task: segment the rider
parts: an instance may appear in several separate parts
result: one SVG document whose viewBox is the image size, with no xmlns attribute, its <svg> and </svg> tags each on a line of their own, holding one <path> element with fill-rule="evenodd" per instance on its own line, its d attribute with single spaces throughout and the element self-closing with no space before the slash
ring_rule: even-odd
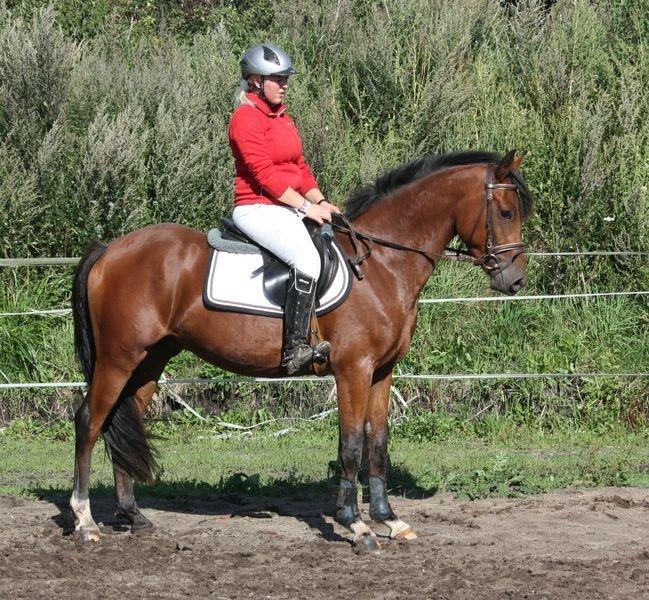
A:
<svg viewBox="0 0 649 600">
<path fill-rule="evenodd" d="M 229 124 L 229 140 L 236 166 L 234 221 L 238 228 L 290 266 L 284 317 L 284 348 L 282 364 L 290 375 L 305 372 L 313 362 L 326 359 L 330 351 L 330 343 L 325 341 L 311 348 L 307 339 L 310 318 L 314 305 L 316 283 L 320 274 L 320 257 L 302 220 L 305 216 L 320 224 L 331 219 L 331 214 L 340 211 L 325 199 L 303 155 L 300 136 L 283 103 L 290 76 L 297 73 L 288 55 L 276 45 L 264 42 L 246 50 L 241 62 L 242 84 L 235 101 L 236 107 Z"/>
</svg>

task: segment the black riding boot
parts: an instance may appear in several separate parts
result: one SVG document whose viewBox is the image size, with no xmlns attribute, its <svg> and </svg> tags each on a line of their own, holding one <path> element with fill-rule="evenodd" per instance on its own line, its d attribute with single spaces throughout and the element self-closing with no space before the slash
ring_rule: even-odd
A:
<svg viewBox="0 0 649 600">
<path fill-rule="evenodd" d="M 291 375 L 304 374 L 313 362 L 324 363 L 329 355 L 330 351 L 330 343 L 324 340 L 312 348 L 308 342 L 308 332 L 311 314 L 313 309 L 316 289 L 316 281 L 312 278 L 296 269 L 290 269 L 285 305 L 284 324 L 284 352 L 282 360 L 282 366 L 286 367 L 287 373 Z"/>
</svg>

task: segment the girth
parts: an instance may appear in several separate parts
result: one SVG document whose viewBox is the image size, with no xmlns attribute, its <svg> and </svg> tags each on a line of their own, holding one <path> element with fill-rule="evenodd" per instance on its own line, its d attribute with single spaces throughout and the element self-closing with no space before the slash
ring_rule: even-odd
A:
<svg viewBox="0 0 649 600">
<path fill-rule="evenodd" d="M 252 273 L 253 277 L 261 272 L 263 280 L 263 288 L 264 294 L 269 301 L 280 306 L 284 306 L 289 272 L 289 266 L 273 254 L 250 238 L 236 226 L 232 218 L 227 217 L 220 220 L 224 228 L 222 234 L 223 238 L 250 244 L 259 248 L 263 258 L 263 266 Z M 316 288 L 316 307 L 321 298 L 333 282 L 339 267 L 338 255 L 333 248 L 335 240 L 331 226 L 327 225 L 320 226 L 310 219 L 304 219 L 304 223 L 320 256 L 321 271 Z"/>
</svg>

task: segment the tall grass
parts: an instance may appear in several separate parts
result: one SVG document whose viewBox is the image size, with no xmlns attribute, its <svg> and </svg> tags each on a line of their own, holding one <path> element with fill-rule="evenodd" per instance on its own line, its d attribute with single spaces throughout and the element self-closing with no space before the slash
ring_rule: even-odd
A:
<svg viewBox="0 0 649 600">
<path fill-rule="evenodd" d="M 262 39 L 273 39 L 293 55 L 300 74 L 291 82 L 289 103 L 304 138 L 305 151 L 327 195 L 340 204 L 355 188 L 397 164 L 426 154 L 466 149 L 507 150 L 514 147 L 527 153 L 522 169 L 536 197 L 536 214 L 525 228 L 526 243 L 537 250 L 647 249 L 649 238 L 649 49 L 649 0 L 559 1 L 548 9 L 544 1 L 504 3 L 493 0 L 328 0 L 155 3 L 66 0 L 0 2 L 0 253 L 4 256 L 79 255 L 92 238 L 108 241 L 142 225 L 169 220 L 206 230 L 231 210 L 233 169 L 226 134 L 242 49 Z M 647 301 L 629 299 L 582 302 L 423 307 L 412 351 L 400 366 L 402 372 L 647 370 Z M 32 317 L 0 320 L 1 372 L 6 380 L 76 378 L 69 320 Z M 587 397 L 612 406 L 621 398 L 634 414 L 643 412 L 639 383 L 617 384 L 592 382 L 560 383 L 437 384 L 411 393 L 462 400 L 472 407 L 502 406 L 501 397 L 534 411 Z M 635 258 L 530 260 L 530 293 L 647 288 L 649 262 Z M 70 273 L 41 272 L 42 278 L 3 270 L 0 309 L 65 305 Z M 484 294 L 484 279 L 476 272 L 451 267 L 439 270 L 429 282 L 426 296 Z M 181 375 L 215 371 L 182 357 L 169 368 Z"/>
</svg>

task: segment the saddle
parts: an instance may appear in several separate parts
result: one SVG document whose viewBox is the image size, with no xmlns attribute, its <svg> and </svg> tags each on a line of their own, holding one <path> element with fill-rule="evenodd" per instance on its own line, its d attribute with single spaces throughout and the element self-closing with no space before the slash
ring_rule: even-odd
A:
<svg viewBox="0 0 649 600">
<path fill-rule="evenodd" d="M 267 250 L 252 240 L 236 226 L 232 218 L 227 217 L 220 220 L 224 229 L 221 233 L 221 239 L 254 246 L 263 258 L 263 265 L 252 274 L 256 275 L 261 271 L 263 283 L 263 293 L 270 302 L 279 306 L 283 306 L 285 302 L 287 285 L 289 274 L 289 266 Z M 314 221 L 310 219 L 304 219 L 304 223 L 319 254 L 320 258 L 321 270 L 316 289 L 316 306 L 320 305 L 320 300 L 332 284 L 340 267 L 339 254 L 334 250 L 335 239 L 331 225 L 327 224 L 320 226 Z"/>
</svg>

